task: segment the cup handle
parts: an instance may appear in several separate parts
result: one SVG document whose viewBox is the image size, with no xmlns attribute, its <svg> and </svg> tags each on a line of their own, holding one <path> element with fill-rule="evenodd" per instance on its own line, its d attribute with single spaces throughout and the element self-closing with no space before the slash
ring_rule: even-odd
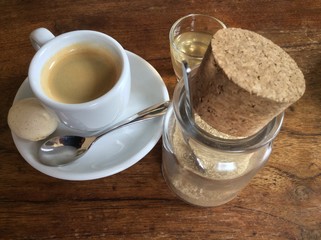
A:
<svg viewBox="0 0 321 240">
<path fill-rule="evenodd" d="M 51 40 L 55 37 L 48 29 L 44 28 L 38 28 L 31 32 L 30 36 L 29 37 L 32 45 L 36 51 L 40 49 L 43 45 Z"/>
</svg>

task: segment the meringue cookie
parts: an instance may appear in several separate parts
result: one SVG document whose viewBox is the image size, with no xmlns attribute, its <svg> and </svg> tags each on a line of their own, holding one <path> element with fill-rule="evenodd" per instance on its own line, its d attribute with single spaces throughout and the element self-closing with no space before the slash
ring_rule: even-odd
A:
<svg viewBox="0 0 321 240">
<path fill-rule="evenodd" d="M 10 109 L 8 115 L 7 121 L 11 131 L 15 133 L 19 137 L 28 140 L 32 141 L 36 141 L 44 139 L 54 132 L 58 126 L 58 121 L 56 115 L 41 104 L 38 99 L 34 98 L 27 98 L 16 102 Z"/>
</svg>

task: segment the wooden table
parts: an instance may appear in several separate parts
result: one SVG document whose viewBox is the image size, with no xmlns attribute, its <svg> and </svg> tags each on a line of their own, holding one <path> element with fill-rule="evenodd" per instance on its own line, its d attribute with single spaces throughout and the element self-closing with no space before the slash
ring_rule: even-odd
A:
<svg viewBox="0 0 321 240">
<path fill-rule="evenodd" d="M 0 63 L 1 120 L 0 145 L 0 239 L 272 239 L 321 239 L 321 0 L 267 1 L 173 1 L 143 1 L 80 1 L 0 1 L 0 42 L 1 46 Z M 304 97 L 287 110 L 283 127 L 274 144 L 274 150 L 268 163 L 239 195 L 236 199 L 222 206 L 213 208 L 202 208 L 189 205 L 178 199 L 167 187 L 161 173 L 162 147 L 161 140 L 146 157 L 125 171 L 109 177 L 88 181 L 69 181 L 52 178 L 37 171 L 22 158 L 16 149 L 6 122 L 6 117 L 18 88 L 26 77 L 29 63 L 34 53 L 27 36 L 34 28 L 45 27 L 57 35 L 71 30 L 90 29 L 106 33 L 117 39 L 126 49 L 139 55 L 155 67 L 162 77 L 171 96 L 176 84 L 169 53 L 168 31 L 175 20 L 189 13 L 202 13 L 216 16 L 229 26 L 240 27 L 255 31 L 269 38 L 282 47 L 295 59 L 305 75 L 307 87 Z"/>
</svg>

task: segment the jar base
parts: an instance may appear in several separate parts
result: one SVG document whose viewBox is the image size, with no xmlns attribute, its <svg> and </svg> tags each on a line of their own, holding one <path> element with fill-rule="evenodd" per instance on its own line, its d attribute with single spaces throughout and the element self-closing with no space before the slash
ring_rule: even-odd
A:
<svg viewBox="0 0 321 240">
<path fill-rule="evenodd" d="M 188 183 L 184 177 L 179 174 L 170 174 L 167 169 L 170 166 L 166 166 L 166 164 L 163 159 L 162 168 L 162 174 L 165 181 L 167 185 L 176 196 L 180 199 L 187 203 L 195 206 L 204 207 L 213 207 L 222 205 L 233 200 L 237 196 L 237 192 L 230 194 L 226 197 L 226 192 L 220 191 L 215 191 L 215 193 L 208 194 L 208 191 L 204 191 L 194 184 L 192 183 Z M 167 151 L 163 148 L 163 157 L 165 153 Z M 171 179 L 170 176 L 174 176 Z M 169 154 L 171 153 L 166 153 Z"/>
</svg>

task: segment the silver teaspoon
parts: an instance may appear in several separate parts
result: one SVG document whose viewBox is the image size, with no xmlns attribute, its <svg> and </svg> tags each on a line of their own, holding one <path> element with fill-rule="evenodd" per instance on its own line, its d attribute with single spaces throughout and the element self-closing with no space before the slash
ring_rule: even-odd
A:
<svg viewBox="0 0 321 240">
<path fill-rule="evenodd" d="M 186 101 L 187 113 L 193 120 L 194 118 L 194 114 L 192 102 L 192 98 L 190 88 L 190 77 L 191 69 L 186 61 L 182 61 L 182 70 L 184 85 L 185 90 L 186 94 Z M 188 157 L 192 159 L 199 170 L 204 173 L 205 171 L 205 169 L 203 165 L 201 160 L 197 157 L 191 147 L 190 146 L 190 151 L 191 151 Z"/>
<path fill-rule="evenodd" d="M 59 166 L 68 164 L 76 160 L 80 157 L 84 155 L 97 140 L 106 134 L 123 126 L 140 121 L 164 115 L 170 103 L 171 102 L 167 101 L 162 103 L 154 105 L 143 110 L 126 119 L 121 121 L 110 127 L 98 133 L 98 136 L 93 136 L 87 137 L 67 135 L 54 137 L 48 140 L 43 144 L 41 146 L 38 153 L 38 160 L 43 164 L 49 166 Z"/>
</svg>

